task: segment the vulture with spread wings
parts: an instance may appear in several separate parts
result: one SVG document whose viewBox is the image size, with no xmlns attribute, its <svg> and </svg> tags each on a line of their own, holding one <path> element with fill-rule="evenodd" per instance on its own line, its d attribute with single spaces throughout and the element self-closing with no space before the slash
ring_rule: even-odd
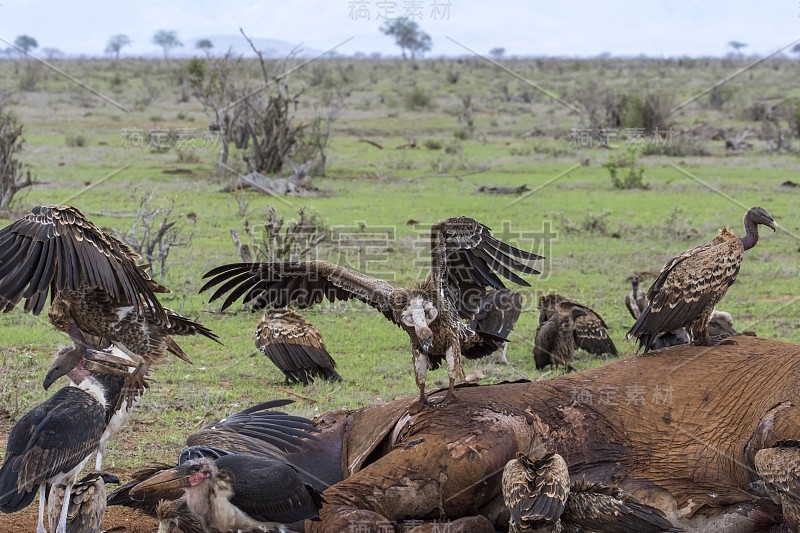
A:
<svg viewBox="0 0 800 533">
<path fill-rule="evenodd" d="M 573 332 L 576 347 L 595 355 L 609 354 L 614 356 L 618 355 L 617 349 L 610 337 L 608 331 L 608 327 L 600 315 L 587 306 L 565 297 L 557 294 L 549 294 L 540 298 L 539 305 L 539 325 L 543 324 L 557 314 L 558 306 L 562 302 L 573 308 L 582 310 L 585 314 L 575 319 L 575 326 Z"/>
<path fill-rule="evenodd" d="M 429 403 L 424 392 L 427 369 L 437 368 L 445 359 L 448 367 L 449 387 L 446 400 L 452 399 L 455 382 L 462 377 L 461 357 L 478 358 L 494 352 L 505 339 L 470 328 L 464 321 L 472 318 L 479 310 L 480 301 L 488 288 L 505 288 L 498 274 L 520 285 L 530 285 L 515 273 L 538 274 L 537 270 L 519 261 L 543 259 L 538 255 L 515 248 L 493 237 L 488 227 L 468 217 L 456 217 L 437 222 L 431 228 L 431 267 L 428 276 L 408 289 L 395 287 L 387 282 L 345 267 L 322 261 L 271 263 L 239 263 L 220 266 L 206 273 L 205 278 L 210 278 L 201 291 L 216 287 L 209 300 L 213 301 L 228 293 L 222 306 L 223 310 L 239 299 L 256 310 L 266 307 L 283 307 L 293 304 L 305 309 L 327 298 L 332 302 L 354 298 L 366 302 L 408 333 L 411 343 L 414 372 L 422 404 Z"/>
<path fill-rule="evenodd" d="M 627 334 L 627 338 L 637 338 L 639 346 L 645 353 L 654 347 L 660 335 L 682 328 L 687 328 L 693 344 L 707 346 L 715 344 L 709 334 L 708 323 L 716 305 L 724 296 L 736 279 L 745 252 L 758 243 L 758 225 L 764 225 L 775 231 L 777 226 L 772 216 L 762 207 L 752 207 L 744 216 L 745 237 L 738 238 L 729 228 L 723 228 L 713 240 L 689 250 L 667 262 L 646 294 L 647 305 Z"/>
<path fill-rule="evenodd" d="M 152 364 L 162 361 L 169 351 L 190 363 L 189 358 L 170 336 L 199 334 L 218 342 L 217 338 L 210 330 L 162 306 L 155 294 L 171 292 L 147 275 L 146 266 L 137 264 L 142 257 L 126 244 L 96 226 L 75 207 L 53 205 L 34 207 L 31 213 L 0 230 L 0 308 L 7 313 L 24 299 L 24 311 L 38 315 L 42 312 L 49 292 L 52 301 L 47 315 L 56 328 L 69 334 L 75 344 L 87 345 L 92 348 L 105 348 L 110 341 L 140 362 Z"/>
</svg>

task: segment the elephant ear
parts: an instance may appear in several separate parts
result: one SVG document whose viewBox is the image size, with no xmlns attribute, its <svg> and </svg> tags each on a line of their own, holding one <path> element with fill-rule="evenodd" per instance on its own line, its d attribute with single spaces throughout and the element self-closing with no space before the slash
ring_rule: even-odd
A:
<svg viewBox="0 0 800 533">
<path fill-rule="evenodd" d="M 776 501 L 780 501 L 785 519 L 791 530 L 797 531 L 800 526 L 800 441 L 779 441 L 772 447 L 759 450 L 754 457 L 755 468 L 758 474 L 765 483 L 766 490 Z"/>
<path fill-rule="evenodd" d="M 559 454 L 550 453 L 536 460 L 531 459 L 523 454 L 519 454 L 505 466 L 502 481 L 502 488 L 505 503 L 510 512 L 511 520 L 518 530 L 534 530 L 549 525 L 554 526 L 559 520 L 564 509 L 569 493 L 569 475 L 566 463 Z"/>
</svg>

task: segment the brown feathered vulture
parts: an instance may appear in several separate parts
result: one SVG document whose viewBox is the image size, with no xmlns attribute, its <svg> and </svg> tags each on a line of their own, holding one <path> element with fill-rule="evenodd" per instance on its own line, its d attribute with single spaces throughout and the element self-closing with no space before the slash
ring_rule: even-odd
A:
<svg viewBox="0 0 800 533">
<path fill-rule="evenodd" d="M 574 320 L 575 326 L 573 333 L 576 347 L 584 350 L 594 355 L 600 355 L 607 354 L 617 356 L 618 352 L 608 333 L 608 327 L 600 315 L 587 306 L 558 294 L 553 293 L 541 297 L 539 301 L 539 324 L 543 323 L 550 319 L 556 312 L 560 302 L 564 302 L 575 308 L 582 309 L 586 314 Z"/>
<path fill-rule="evenodd" d="M 639 289 L 640 279 L 638 275 L 634 274 L 629 279 L 631 286 L 631 292 L 625 296 L 625 305 L 632 317 L 636 320 L 647 306 L 647 302 L 643 293 Z"/>
<path fill-rule="evenodd" d="M 571 364 L 574 359 L 574 354 L 576 347 L 574 333 L 576 321 L 582 317 L 586 316 L 586 311 L 580 307 L 574 306 L 569 302 L 562 301 L 555 305 L 555 309 L 549 314 L 549 318 L 539 325 L 536 332 L 533 355 L 537 370 L 541 370 L 550 364 L 556 367 L 561 366 L 568 370 L 575 371 Z"/>
<path fill-rule="evenodd" d="M 467 217 L 457 217 L 439 221 L 432 226 L 430 239 L 431 263 L 429 276 L 408 289 L 394 287 L 388 283 L 348 268 L 323 261 L 272 263 L 239 263 L 220 266 L 204 274 L 210 280 L 201 288 L 201 292 L 216 286 L 210 298 L 211 302 L 227 293 L 221 309 L 226 308 L 239 299 L 256 310 L 269 306 L 279 308 L 293 304 L 305 309 L 327 298 L 332 302 L 354 298 L 364 301 L 382 313 L 388 319 L 405 330 L 410 337 L 415 378 L 420 391 L 420 401 L 426 405 L 425 386 L 427 371 L 447 361 L 449 384 L 446 401 L 453 398 L 455 381 L 464 377 L 460 358 L 479 358 L 495 351 L 503 340 L 487 333 L 476 332 L 461 320 L 471 320 L 479 310 L 480 300 L 488 288 L 504 289 L 498 274 L 520 285 L 530 285 L 514 272 L 537 274 L 535 269 L 518 261 L 542 259 L 538 255 L 515 248 L 494 238 L 487 226 Z"/>
<path fill-rule="evenodd" d="M 507 289 L 495 289 L 489 291 L 481 298 L 480 309 L 473 319 L 468 322 L 468 326 L 477 332 L 483 332 L 491 334 L 501 339 L 507 339 L 520 317 L 523 303 L 521 294 Z M 508 342 L 504 341 L 498 346 L 501 351 L 501 362 L 507 365 L 506 351 Z"/>
<path fill-rule="evenodd" d="M 775 231 L 777 226 L 772 216 L 761 207 L 752 207 L 744 216 L 745 237 L 738 238 L 728 227 L 722 229 L 717 237 L 711 241 L 691 249 L 667 262 L 646 294 L 649 305 L 641 314 L 627 334 L 628 338 L 637 338 L 640 349 L 646 352 L 652 349 L 657 338 L 661 334 L 686 327 L 694 344 L 707 346 L 713 344 L 708 331 L 707 324 L 716 304 L 722 299 L 730 286 L 736 279 L 745 251 L 754 247 L 758 241 L 758 225 L 764 225 Z"/>
<path fill-rule="evenodd" d="M 790 531 L 800 531 L 800 441 L 784 440 L 776 443 L 771 447 L 762 449 L 756 452 L 754 460 L 755 470 L 764 483 L 764 488 L 771 499 L 781 506 L 784 518 L 789 527 Z"/>
<path fill-rule="evenodd" d="M 30 214 L 0 230 L 0 307 L 8 313 L 24 298 L 24 311 L 38 315 L 44 307 L 49 292 L 51 299 L 48 317 L 56 328 L 70 335 L 74 343 L 86 344 L 93 348 L 104 348 L 97 339 L 114 344 L 137 360 L 151 365 L 160 362 L 170 352 L 190 363 L 186 354 L 170 336 L 199 334 L 218 342 L 217 338 L 210 330 L 162 306 L 155 294 L 170 291 L 156 282 L 146 273 L 146 265 L 139 265 L 140 255 L 127 245 L 96 226 L 75 207 L 53 205 L 35 207 Z"/>
<path fill-rule="evenodd" d="M 517 457 L 509 461 L 504 467 L 502 479 L 502 491 L 505 504 L 510 513 L 509 528 L 510 533 L 525 532 L 538 532 L 547 533 L 560 531 L 560 519 L 568 498 L 570 478 L 566 462 L 559 454 L 549 453 L 535 459 L 518 452 Z"/>
<path fill-rule="evenodd" d="M 319 331 L 312 324 L 308 323 L 305 316 L 290 309 L 278 309 L 267 312 L 257 325 L 255 342 L 257 348 L 284 373 L 287 384 L 302 382 L 305 386 L 313 382 L 316 376 L 329 381 L 341 381 L 341 376 L 335 371 L 336 363 L 329 354 Z"/>
<path fill-rule="evenodd" d="M 4 462 L 0 472 L 0 512 L 9 513 L 19 511 L 31 503 L 38 490 L 39 496 L 39 517 L 37 531 L 44 532 L 45 494 L 48 486 L 64 485 L 65 491 L 56 533 L 65 533 L 72 490 L 82 469 L 96 450 L 106 425 L 105 399 L 102 389 L 89 373 L 79 366 L 71 371 L 69 377 L 76 385 L 62 388 L 49 399 L 22 416 L 11 430 L 7 444 Z"/>
<path fill-rule="evenodd" d="M 87 475 L 75 484 L 72 489 L 67 518 L 67 533 L 100 533 L 102 529 L 102 523 L 106 513 L 106 483 L 115 483 L 119 481 L 113 476 L 94 472 Z M 50 531 L 56 532 L 66 489 L 64 485 L 55 485 L 51 489 L 47 500 Z"/>
</svg>

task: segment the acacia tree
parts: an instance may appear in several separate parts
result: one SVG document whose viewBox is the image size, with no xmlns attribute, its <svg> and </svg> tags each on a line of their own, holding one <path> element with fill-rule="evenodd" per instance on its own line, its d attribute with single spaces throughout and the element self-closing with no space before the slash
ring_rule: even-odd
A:
<svg viewBox="0 0 800 533">
<path fill-rule="evenodd" d="M 176 31 L 159 30 L 154 35 L 152 41 L 155 44 L 162 47 L 165 61 L 168 57 L 168 54 L 171 49 L 177 47 L 182 47 L 183 43 L 178 38 Z"/>
<path fill-rule="evenodd" d="M 213 44 L 211 40 L 206 38 L 204 38 L 197 41 L 195 47 L 197 49 L 203 50 L 205 53 L 209 53 L 212 48 L 213 48 Z"/>
<path fill-rule="evenodd" d="M 386 35 L 394 37 L 396 43 L 401 49 L 403 59 L 409 59 L 406 52 L 410 53 L 410 57 L 413 61 L 418 53 L 423 53 L 430 50 L 432 44 L 431 37 L 425 32 L 421 30 L 416 22 L 405 17 L 387 20 L 381 28 L 381 32 Z"/>
<path fill-rule="evenodd" d="M 38 47 L 38 42 L 32 37 L 24 34 L 17 37 L 14 42 L 15 46 L 22 50 L 26 55 L 32 50 Z"/>
<path fill-rule="evenodd" d="M 792 52 L 797 54 L 800 55 L 800 43 L 796 44 L 796 46 L 795 44 L 791 50 Z"/>
<path fill-rule="evenodd" d="M 131 40 L 127 35 L 123 34 L 118 34 L 113 36 L 109 39 L 108 43 L 105 49 L 105 53 L 115 55 L 115 60 L 118 61 L 122 48 L 126 47 L 131 45 Z"/>
<path fill-rule="evenodd" d="M 728 41 L 727 46 L 734 49 L 737 54 L 741 54 L 741 48 L 747 47 L 747 44 L 739 41 Z"/>
</svg>

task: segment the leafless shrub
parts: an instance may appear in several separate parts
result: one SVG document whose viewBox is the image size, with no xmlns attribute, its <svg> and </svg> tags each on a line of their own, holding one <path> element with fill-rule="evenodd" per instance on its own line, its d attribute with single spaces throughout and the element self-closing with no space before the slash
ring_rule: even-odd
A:
<svg viewBox="0 0 800 533">
<path fill-rule="evenodd" d="M 147 192 L 141 197 L 136 217 L 130 230 L 124 233 L 113 229 L 114 234 L 129 245 L 147 261 L 151 263 L 150 269 L 151 275 L 156 264 L 159 268 L 159 273 L 162 278 L 166 275 L 167 267 L 167 260 L 170 252 L 174 247 L 191 245 L 194 229 L 194 219 L 191 227 L 187 230 L 186 225 L 173 216 L 175 205 L 175 198 L 167 205 L 155 203 L 153 192 Z"/>
<path fill-rule="evenodd" d="M 331 233 L 318 214 L 303 207 L 298 210 L 298 217 L 296 221 L 284 222 L 284 218 L 277 215 L 275 207 L 270 205 L 268 212 L 267 219 L 261 226 L 252 226 L 246 218 L 244 222 L 244 230 L 250 243 L 242 243 L 236 230 L 231 229 L 231 236 L 238 253 L 244 262 L 255 262 L 299 261 L 308 257 L 316 247 L 330 239 Z"/>
<path fill-rule="evenodd" d="M 23 126 L 13 112 L 6 107 L 10 100 L 10 95 L 0 92 L 0 210 L 6 210 L 10 207 L 14 197 L 19 191 L 34 184 L 30 170 L 26 170 L 23 163 L 17 158 L 23 149 L 24 140 L 23 135 Z"/>
</svg>

